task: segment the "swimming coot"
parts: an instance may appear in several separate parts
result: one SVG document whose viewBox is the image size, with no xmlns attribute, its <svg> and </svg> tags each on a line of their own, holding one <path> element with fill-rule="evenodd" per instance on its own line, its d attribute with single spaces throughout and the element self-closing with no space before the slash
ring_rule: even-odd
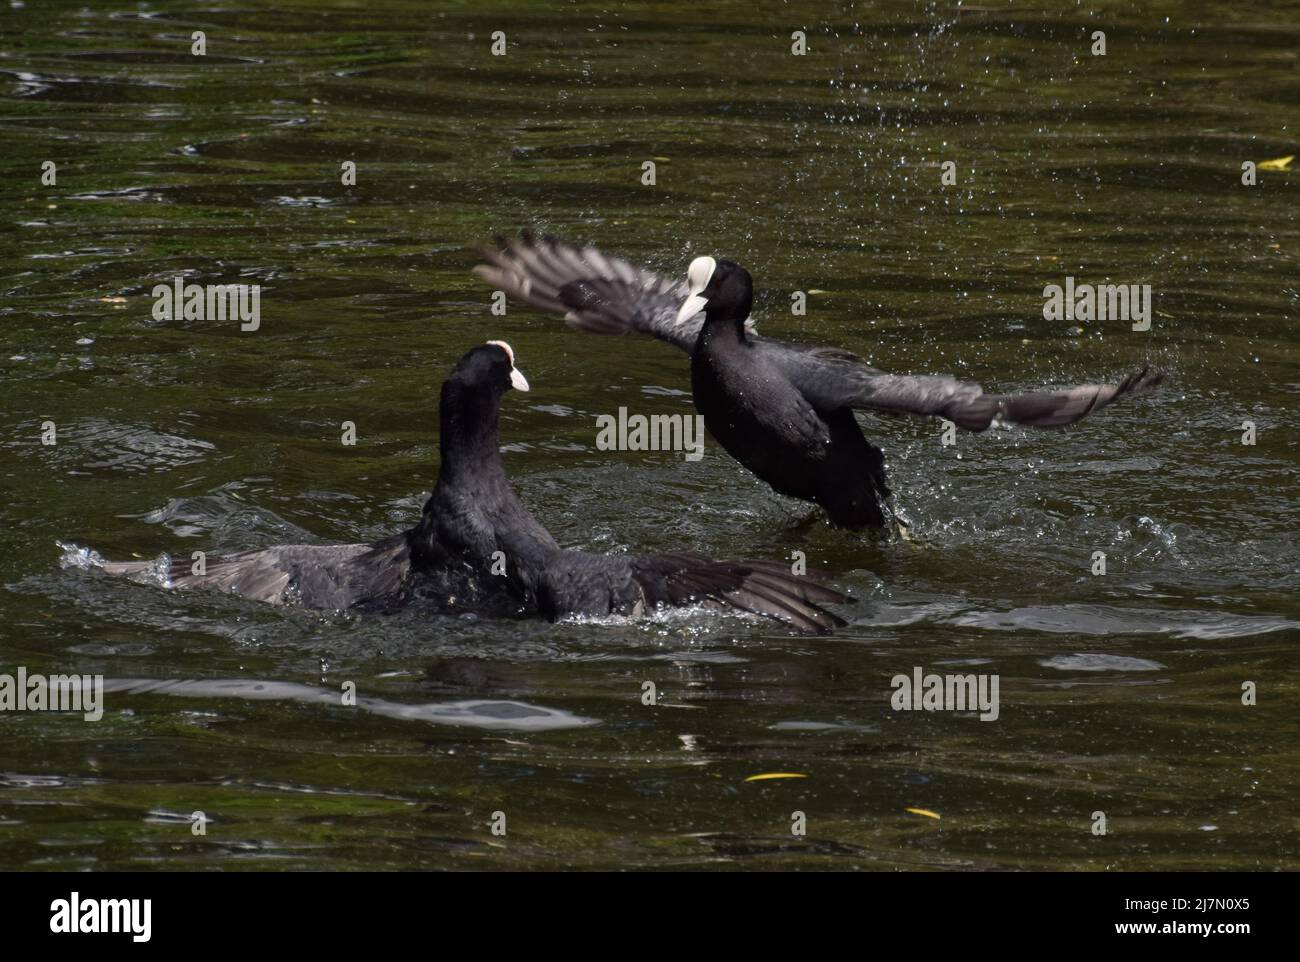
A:
<svg viewBox="0 0 1300 962">
<path fill-rule="evenodd" d="M 507 478 L 499 451 L 498 424 L 502 397 L 508 389 L 529 390 L 508 343 L 494 341 L 465 353 L 441 388 L 440 408 L 440 468 L 437 483 L 415 528 L 371 544 L 272 547 L 208 560 L 203 574 L 196 574 L 187 560 L 171 564 L 168 582 L 175 588 L 216 588 L 265 602 L 328 609 L 392 610 L 414 605 L 440 612 L 469 612 L 497 616 L 540 615 L 554 620 L 568 616 L 640 615 L 662 607 L 705 605 L 758 614 L 806 633 L 826 633 L 846 622 L 821 605 L 851 600 L 780 563 L 759 561 L 716 561 L 691 551 L 635 556 L 613 556 L 562 548 L 520 501 Z M 153 562 L 109 562 L 104 567 L 112 575 L 148 572 Z"/>
</svg>

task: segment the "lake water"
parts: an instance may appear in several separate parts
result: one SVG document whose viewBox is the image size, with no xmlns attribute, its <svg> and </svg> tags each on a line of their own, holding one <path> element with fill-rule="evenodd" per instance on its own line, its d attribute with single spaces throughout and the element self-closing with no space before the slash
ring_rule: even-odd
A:
<svg viewBox="0 0 1300 962">
<path fill-rule="evenodd" d="M 655 868 L 1298 869 L 1300 499 L 1297 166 L 1242 183 L 1242 164 L 1296 155 L 1299 28 L 1293 5 L 1153 2 L 1052 11 L 948 3 L 786 8 L 745 3 L 608 5 L 357 3 L 173 6 L 26 2 L 0 12 L 0 220 L 5 250 L 0 307 L 0 670 L 102 674 L 109 688 L 100 722 L 60 713 L 0 712 L 0 868 Z M 479 242 L 526 227 L 554 231 L 678 275 L 701 252 L 738 260 L 755 275 L 757 324 L 768 336 L 840 346 L 896 373 L 952 373 L 1000 390 L 1113 379 L 1151 362 L 1168 370 L 1166 385 L 1061 431 L 996 430 L 943 446 L 938 421 L 861 418 L 883 449 L 911 541 L 833 531 L 810 506 L 778 497 L 708 440 L 704 457 L 597 449 L 600 414 L 692 414 L 686 356 L 652 339 L 591 337 L 521 306 L 493 317 L 489 291 L 470 274 Z M 412 524 L 437 473 L 437 389 L 459 355 L 485 339 L 507 339 L 534 390 L 504 400 L 503 457 L 523 499 L 564 545 L 616 552 L 698 549 L 719 557 L 789 558 L 797 550 L 859 600 L 833 638 L 796 638 L 769 624 L 697 611 L 627 624 L 324 615 L 108 578 L 59 543 L 121 559 L 374 539 Z M 915 670 L 998 676 L 1000 716 L 893 711 L 891 678 Z M 1066 281 L 1151 285 L 1152 323 L 1045 321 L 1043 288 Z M 152 318 L 153 286 L 188 282 L 261 284 L 261 325 Z"/>
</svg>

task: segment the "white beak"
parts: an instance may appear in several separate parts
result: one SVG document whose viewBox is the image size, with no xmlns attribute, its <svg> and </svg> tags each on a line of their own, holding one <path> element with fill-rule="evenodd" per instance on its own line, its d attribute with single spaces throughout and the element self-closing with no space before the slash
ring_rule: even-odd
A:
<svg viewBox="0 0 1300 962">
<path fill-rule="evenodd" d="M 707 299 L 699 294 L 691 294 L 683 304 L 679 311 L 676 321 L 680 324 L 702 311 L 707 304 Z"/>
<path fill-rule="evenodd" d="M 488 341 L 487 344 L 495 346 L 504 351 L 510 360 L 511 366 L 510 378 L 512 387 L 517 390 L 524 392 L 530 391 L 529 384 L 524 376 L 514 365 L 514 354 L 512 349 L 506 341 Z"/>
<path fill-rule="evenodd" d="M 687 275 L 689 296 L 680 309 L 677 318 L 677 323 L 680 324 L 702 311 L 708 301 L 701 294 L 708 285 L 717 266 L 715 258 L 704 256 L 694 259 L 689 266 Z"/>
</svg>

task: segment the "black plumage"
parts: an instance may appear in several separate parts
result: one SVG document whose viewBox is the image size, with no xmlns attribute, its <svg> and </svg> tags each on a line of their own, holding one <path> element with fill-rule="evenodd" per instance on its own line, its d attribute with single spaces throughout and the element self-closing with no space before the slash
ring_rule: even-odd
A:
<svg viewBox="0 0 1300 962">
<path fill-rule="evenodd" d="M 475 272 L 495 287 L 537 308 L 562 314 L 574 328 L 603 334 L 644 333 L 676 345 L 690 354 L 694 401 L 714 439 L 737 460 L 780 493 L 822 505 L 835 525 L 856 529 L 885 526 L 884 502 L 889 496 L 882 452 L 865 438 L 853 412 L 857 409 L 947 418 L 963 429 L 982 432 L 997 420 L 1042 428 L 1069 425 L 1123 396 L 1150 389 L 1162 381 L 1162 373 L 1145 368 L 1116 384 L 1087 385 L 1013 395 L 986 395 L 979 385 L 944 376 L 897 376 L 880 371 L 850 352 L 832 348 L 794 345 L 759 336 L 749 316 L 753 289 L 749 273 L 732 262 L 704 257 L 693 260 L 686 280 L 672 280 L 596 250 L 525 232 L 517 242 L 500 238 Z"/>
<path fill-rule="evenodd" d="M 508 345 L 492 341 L 465 354 L 442 387 L 440 403 L 440 474 L 416 527 L 373 544 L 325 546 L 282 546 L 209 560 L 204 574 L 193 574 L 189 561 L 172 564 L 169 581 L 176 588 L 218 588 L 274 604 L 297 604 L 312 608 L 390 610 L 415 605 L 432 610 L 506 616 L 540 615 L 553 620 L 569 616 L 639 615 L 663 607 L 706 605 L 762 615 L 807 633 L 825 633 L 846 623 L 821 605 L 851 600 L 778 563 L 716 561 L 694 552 L 619 557 L 562 548 L 521 502 L 509 482 L 499 452 L 498 424 L 502 396 L 511 387 L 528 390 Z M 140 573 L 151 568 L 148 562 L 109 563 L 104 566 L 112 574 Z"/>
</svg>

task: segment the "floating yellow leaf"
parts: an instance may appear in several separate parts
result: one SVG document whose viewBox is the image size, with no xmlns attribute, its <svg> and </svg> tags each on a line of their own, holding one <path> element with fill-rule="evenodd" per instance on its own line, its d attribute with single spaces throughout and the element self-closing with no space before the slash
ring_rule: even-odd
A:
<svg viewBox="0 0 1300 962">
<path fill-rule="evenodd" d="M 938 820 L 942 817 L 937 813 L 927 809 L 915 808 L 909 808 L 911 807 L 905 809 L 906 812 L 931 818 Z"/>
<path fill-rule="evenodd" d="M 1262 161 L 1257 164 L 1257 170 L 1282 171 L 1289 169 L 1291 162 L 1295 159 L 1295 155 L 1288 155 L 1288 156 Z"/>
<path fill-rule="evenodd" d="M 745 779 L 746 782 L 751 782 L 780 779 L 803 778 L 809 777 L 805 774 L 801 773 L 789 773 L 776 772 L 772 773 L 766 773 L 750 776 Z"/>
</svg>

